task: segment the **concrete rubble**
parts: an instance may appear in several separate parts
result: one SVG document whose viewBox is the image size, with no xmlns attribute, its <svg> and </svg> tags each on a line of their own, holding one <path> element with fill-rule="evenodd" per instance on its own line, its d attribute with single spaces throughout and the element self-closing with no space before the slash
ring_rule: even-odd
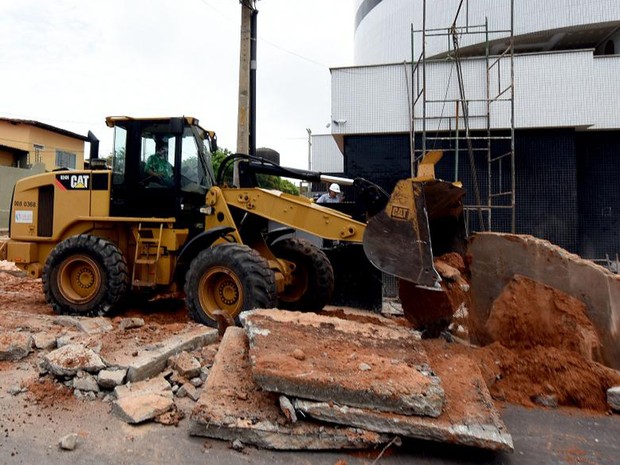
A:
<svg viewBox="0 0 620 465">
<path fill-rule="evenodd" d="M 217 340 L 217 329 L 200 326 L 192 326 L 190 329 L 175 335 L 160 343 L 155 347 L 138 347 L 135 352 L 129 352 L 123 348 L 106 355 L 105 358 L 108 365 L 127 369 L 126 381 L 134 382 L 154 377 L 166 368 L 169 358 L 181 352 L 195 349 L 212 343 Z"/>
<path fill-rule="evenodd" d="M 75 449 L 77 445 L 78 435 L 77 433 L 70 433 L 60 439 L 58 444 L 61 449 L 70 451 Z"/>
<path fill-rule="evenodd" d="M 242 315 L 246 335 L 238 328 L 229 328 L 226 332 L 202 395 L 191 416 L 190 434 L 229 440 L 239 439 L 242 443 L 276 449 L 317 448 L 340 448 L 353 447 L 351 435 L 342 436 L 345 431 L 380 435 L 371 441 L 387 441 L 395 435 L 475 446 L 492 450 L 513 451 L 512 440 L 493 405 L 477 365 L 465 356 L 428 360 L 417 336 L 406 328 L 379 324 L 347 321 L 337 317 L 277 310 L 255 310 Z M 439 379 L 444 375 L 451 381 L 443 386 L 439 414 L 435 418 L 408 411 L 410 403 L 398 412 L 393 412 L 393 401 L 384 402 L 376 390 L 382 386 L 392 389 L 395 397 L 415 391 L 403 382 L 425 389 L 429 387 L 428 377 Z M 415 367 L 423 367 L 423 375 L 413 376 L 403 367 L 408 363 Z M 333 428 L 340 425 L 337 435 L 328 438 L 321 434 L 321 428 Z M 372 397 L 358 395 L 359 386 L 376 391 Z M 333 385 L 327 387 L 321 375 L 327 375 Z M 365 348 L 375 353 L 375 358 L 367 358 Z M 462 401 L 466 401 L 466 406 L 455 405 Z M 371 370 L 359 369 L 366 364 Z M 295 340 L 295 348 L 289 345 Z M 331 398 L 326 399 L 325 390 Z"/>
<path fill-rule="evenodd" d="M 244 444 L 279 450 L 313 449 L 363 448 L 387 442 L 389 438 L 379 434 L 348 427 L 340 427 L 307 422 L 290 423 L 278 407 L 278 395 L 261 389 L 253 380 L 247 338 L 241 328 L 229 327 L 223 338 L 204 390 L 190 418 L 190 434 L 232 441 L 238 440 Z"/>
<path fill-rule="evenodd" d="M 433 365 L 440 377 L 444 376 L 462 380 L 459 384 L 444 384 L 447 404 L 454 403 L 458 395 L 459 400 L 466 396 L 468 407 L 444 411 L 437 419 L 412 415 L 403 415 L 341 405 L 331 402 L 317 402 L 300 399 L 294 401 L 295 409 L 308 416 L 320 420 L 338 424 L 351 425 L 368 430 L 399 435 L 413 438 L 454 443 L 494 450 L 512 451 L 513 447 L 512 439 L 494 407 L 492 400 L 477 366 L 467 356 L 457 356 Z M 478 373 L 473 379 L 471 373 Z"/>
<path fill-rule="evenodd" d="M 309 313 L 287 312 L 279 310 L 263 310 L 243 313 L 242 320 L 250 341 L 254 380 L 264 389 L 292 396 L 321 401 L 327 401 L 390 412 L 437 417 L 442 411 L 444 394 L 440 379 L 432 372 L 418 334 L 406 328 L 384 327 Z M 306 355 L 300 360 L 299 351 Z M 317 341 L 322 341 L 321 347 L 317 345 Z"/>
<path fill-rule="evenodd" d="M 0 333 L 0 360 L 16 361 L 25 358 L 31 352 L 33 344 L 33 338 L 31 334 L 23 332 L 16 333 Z"/>
<path fill-rule="evenodd" d="M 140 343 L 137 337 L 132 337 L 130 331 L 145 326 L 141 318 L 127 318 L 119 321 L 118 329 L 130 335 L 121 344 L 113 336 L 108 347 L 105 335 L 116 326 L 109 318 L 90 318 L 67 316 L 28 315 L 28 332 L 20 330 L 0 334 L 0 356 L 8 360 L 20 360 L 36 350 L 41 351 L 37 360 L 39 376 L 50 375 L 56 377 L 58 383 L 72 389 L 75 398 L 81 400 L 103 399 L 112 402 L 111 411 L 124 421 L 133 424 L 154 420 L 164 424 L 176 424 L 185 415 L 175 404 L 176 399 L 183 397 L 195 402 L 199 398 L 204 381 L 208 375 L 211 362 L 202 362 L 201 350 L 212 361 L 212 352 L 203 347 L 217 340 L 217 330 L 194 324 L 179 326 L 180 330 L 171 335 L 149 344 Z M 19 386 L 15 386 L 14 396 L 28 390 Z M 24 317 L 14 311 L 11 315 L 17 322 Z M 157 334 L 158 328 L 148 329 L 145 334 Z M 185 351 L 194 350 L 194 355 Z"/>
<path fill-rule="evenodd" d="M 146 394 L 124 397 L 114 402 L 112 408 L 112 412 L 128 423 L 133 424 L 141 423 L 154 418 L 172 409 L 175 401 L 169 397 L 154 393 L 146 393 Z"/>
<path fill-rule="evenodd" d="M 98 354 L 92 350 L 78 344 L 70 344 L 61 347 L 47 354 L 43 357 L 48 371 L 57 376 L 75 376 L 78 371 L 98 372 L 106 367 L 106 365 Z"/>
<path fill-rule="evenodd" d="M 616 412 L 620 413 L 620 386 L 615 386 L 607 390 L 607 401 L 610 408 Z"/>
</svg>

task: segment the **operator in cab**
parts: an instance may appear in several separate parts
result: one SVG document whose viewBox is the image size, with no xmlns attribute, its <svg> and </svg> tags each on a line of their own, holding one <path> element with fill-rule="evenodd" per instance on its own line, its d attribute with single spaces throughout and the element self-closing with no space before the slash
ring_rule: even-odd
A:
<svg viewBox="0 0 620 465">
<path fill-rule="evenodd" d="M 146 174 L 150 177 L 150 181 L 160 184 L 167 187 L 173 187 L 173 168 L 168 159 L 168 149 L 166 144 L 162 142 L 157 148 L 155 153 L 150 156 L 147 160 L 145 168 Z"/>
</svg>

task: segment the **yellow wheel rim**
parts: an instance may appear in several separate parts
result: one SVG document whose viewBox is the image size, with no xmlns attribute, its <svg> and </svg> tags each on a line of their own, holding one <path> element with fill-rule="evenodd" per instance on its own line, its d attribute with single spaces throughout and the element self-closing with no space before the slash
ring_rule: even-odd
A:
<svg viewBox="0 0 620 465">
<path fill-rule="evenodd" d="M 241 281 L 235 273 L 225 267 L 219 266 L 210 268 L 200 279 L 198 293 L 200 305 L 202 309 L 210 318 L 215 319 L 212 313 L 216 310 L 221 310 L 227 312 L 233 319 L 241 312 L 244 299 L 243 287 Z"/>
<path fill-rule="evenodd" d="M 292 273 L 292 282 L 286 286 L 284 292 L 278 297 L 285 302 L 295 302 L 302 298 L 306 293 L 308 289 L 308 274 L 303 266 L 297 265 Z"/>
<path fill-rule="evenodd" d="M 101 287 L 102 279 L 100 269 L 94 260 L 87 256 L 83 255 L 75 255 L 63 262 L 58 271 L 58 282 L 61 295 L 71 304 L 80 305 L 84 304 L 92 300 L 97 294 Z"/>
</svg>

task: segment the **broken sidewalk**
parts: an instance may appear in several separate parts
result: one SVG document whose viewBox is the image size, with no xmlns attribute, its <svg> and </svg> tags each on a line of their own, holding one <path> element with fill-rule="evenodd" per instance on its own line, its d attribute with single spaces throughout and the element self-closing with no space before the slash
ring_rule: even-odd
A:
<svg viewBox="0 0 620 465">
<path fill-rule="evenodd" d="M 512 451 L 512 440 L 495 409 L 477 366 L 464 356 L 429 361 L 416 333 L 404 328 L 389 328 L 376 324 L 361 323 L 307 313 L 288 312 L 277 310 L 258 310 L 245 313 L 243 319 L 249 338 L 238 328 L 229 328 L 222 343 L 201 398 L 192 415 L 190 434 L 230 440 L 237 439 L 247 443 L 275 449 L 360 447 L 387 441 L 391 434 L 474 446 L 493 450 Z M 277 405 L 280 393 L 291 396 L 302 420 L 290 424 Z M 419 414 L 439 408 L 437 419 Z M 418 402 L 416 397 L 427 398 L 428 404 Z M 341 428 L 332 431 L 338 422 Z M 464 398 L 464 405 L 457 405 Z"/>
</svg>

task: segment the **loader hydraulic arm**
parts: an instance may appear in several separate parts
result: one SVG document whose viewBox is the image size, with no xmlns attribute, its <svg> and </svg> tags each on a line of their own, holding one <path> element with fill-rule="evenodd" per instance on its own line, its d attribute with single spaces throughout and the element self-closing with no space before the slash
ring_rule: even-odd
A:
<svg viewBox="0 0 620 465">
<path fill-rule="evenodd" d="M 333 176 L 319 172 L 281 166 L 267 159 L 240 154 L 234 154 L 224 159 L 218 172 L 217 181 L 220 186 L 227 164 L 236 159 L 244 160 L 239 164 L 240 182 L 240 187 L 256 187 L 258 184 L 256 174 L 264 174 L 287 177 L 308 182 L 323 182 L 327 183 L 334 182 L 344 185 L 352 185 L 355 191 L 355 198 L 366 213 L 367 220 L 385 208 L 390 198 L 389 194 L 382 188 L 376 184 L 363 178 L 357 178 L 353 179 Z"/>
</svg>

